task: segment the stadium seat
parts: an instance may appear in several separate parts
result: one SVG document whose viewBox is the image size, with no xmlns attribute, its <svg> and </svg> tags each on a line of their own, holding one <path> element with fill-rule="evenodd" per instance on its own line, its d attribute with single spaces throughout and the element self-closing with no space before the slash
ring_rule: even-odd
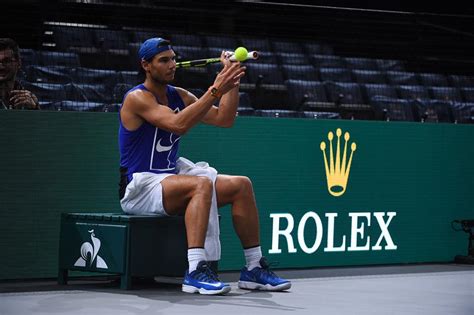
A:
<svg viewBox="0 0 474 315">
<path fill-rule="evenodd" d="M 138 52 L 141 45 L 141 43 L 129 43 L 128 46 L 129 51 L 130 55 L 131 56 L 135 58 L 136 62 L 137 69 L 139 67 Z"/>
<path fill-rule="evenodd" d="M 338 104 L 362 104 L 367 103 L 363 99 L 359 84 L 355 83 L 333 82 L 325 82 L 324 84 L 329 101 Z"/>
<path fill-rule="evenodd" d="M 372 104 L 375 110 L 375 117 L 377 120 L 396 121 L 415 121 L 415 111 L 410 100 L 391 98 L 380 96 L 372 99 Z"/>
<path fill-rule="evenodd" d="M 284 84 L 266 83 L 265 84 L 265 80 L 261 80 L 262 83 L 256 83 L 254 89 L 240 89 L 243 91 L 249 93 L 254 109 L 288 109 L 287 98 L 288 100 L 288 93 L 287 88 Z"/>
<path fill-rule="evenodd" d="M 20 48 L 19 50 L 22 63 L 23 66 L 36 65 L 40 64 L 39 63 L 37 59 L 36 51 L 32 49 L 28 49 Z"/>
<path fill-rule="evenodd" d="M 429 90 L 433 99 L 449 101 L 456 101 L 461 102 L 464 100 L 463 99 L 460 92 L 458 88 L 450 87 L 442 87 L 436 86 L 438 87 L 430 87 Z"/>
<path fill-rule="evenodd" d="M 264 117 L 281 118 L 299 118 L 304 117 L 304 113 L 299 111 L 289 110 L 278 109 L 276 110 L 256 110 L 254 114 L 256 116 Z"/>
<path fill-rule="evenodd" d="M 451 108 L 453 115 L 453 117 L 456 123 L 474 123 L 474 102 L 453 102 L 455 103 L 451 103 Z"/>
<path fill-rule="evenodd" d="M 421 83 L 428 87 L 431 86 L 449 86 L 449 84 L 447 78 L 443 74 L 427 73 L 418 73 L 418 76 L 421 81 Z"/>
<path fill-rule="evenodd" d="M 430 99 L 430 97 L 428 91 L 425 86 L 419 85 L 401 85 L 398 87 L 398 91 L 401 98 L 409 100 L 414 99 Z"/>
<path fill-rule="evenodd" d="M 173 49 L 176 54 L 176 59 L 179 63 L 179 61 L 184 61 L 200 59 L 208 58 L 208 50 L 201 47 L 187 46 L 175 45 L 177 46 L 173 46 Z M 220 55 L 220 54 L 216 56 L 214 57 L 219 57 Z"/>
<path fill-rule="evenodd" d="M 372 71 L 378 70 L 378 66 L 376 60 L 374 59 L 366 58 L 346 57 L 345 60 L 346 65 L 351 69 L 370 70 L 374 70 Z"/>
<path fill-rule="evenodd" d="M 245 92 L 239 92 L 239 108 L 251 108 L 252 106 L 252 105 L 249 94 Z"/>
<path fill-rule="evenodd" d="M 308 111 L 304 111 L 303 113 L 305 118 L 322 119 L 340 119 L 341 117 L 339 113 L 335 112 L 328 112 Z"/>
<path fill-rule="evenodd" d="M 304 48 L 305 49 L 307 54 L 311 55 L 315 54 L 320 55 L 330 55 L 334 54 L 333 48 L 330 46 L 326 44 L 313 42 L 306 42 L 302 44 Z"/>
<path fill-rule="evenodd" d="M 242 46 L 247 48 L 250 51 L 256 50 L 257 51 L 267 51 L 272 52 L 272 45 L 271 47 L 270 42 L 267 38 L 249 37 L 243 37 L 239 39 L 241 40 Z"/>
<path fill-rule="evenodd" d="M 287 80 L 285 83 L 288 89 L 288 100 L 289 108 L 298 109 L 317 107 L 316 106 L 317 103 L 327 103 L 328 100 L 324 86 L 322 82 L 313 81 L 295 80 Z"/>
<path fill-rule="evenodd" d="M 60 83 L 64 84 L 72 82 L 71 71 L 71 67 L 61 66 L 30 66 L 26 67 L 27 79 L 31 82 L 56 83 Z"/>
<path fill-rule="evenodd" d="M 110 104 L 106 104 L 103 109 L 104 112 L 118 112 L 120 109 L 121 104 L 117 103 L 114 103 Z"/>
<path fill-rule="evenodd" d="M 139 72 L 137 71 L 118 71 L 117 74 L 117 82 L 122 83 L 126 83 L 134 86 L 142 82 L 144 80 L 140 80 Z"/>
<path fill-rule="evenodd" d="M 125 95 L 128 91 L 134 87 L 135 86 L 130 84 L 124 83 L 117 83 L 113 89 L 113 100 L 111 101 L 118 103 L 122 103 Z"/>
<path fill-rule="evenodd" d="M 398 60 L 384 59 L 376 59 L 377 67 L 378 65 L 378 70 L 383 71 L 398 71 L 402 72 L 405 71 L 405 68 L 402 61 Z"/>
<path fill-rule="evenodd" d="M 450 102 L 441 100 L 412 100 L 414 107 L 418 113 L 418 120 L 424 122 L 444 122 L 449 123 L 454 121 L 452 112 Z"/>
<path fill-rule="evenodd" d="M 38 51 L 36 53 L 39 65 L 46 66 L 59 66 L 78 67 L 80 66 L 80 62 L 78 54 L 74 53 L 66 52 L 39 51 Z"/>
<path fill-rule="evenodd" d="M 191 88 L 198 88 L 207 90 L 209 86 L 214 81 L 215 76 L 211 77 L 208 73 L 208 69 L 205 67 L 191 67 L 187 68 L 180 68 L 176 70 L 175 75 L 175 79 L 174 83 L 175 85 L 186 89 Z"/>
<path fill-rule="evenodd" d="M 139 44 L 143 43 L 146 40 L 150 38 L 156 37 L 160 37 L 168 39 L 167 36 L 164 36 L 164 32 L 160 31 L 136 31 L 132 32 L 132 42 Z"/>
<path fill-rule="evenodd" d="M 253 63 L 249 63 L 245 66 L 247 67 L 246 74 L 248 77 L 250 83 L 261 84 L 284 84 L 284 80 L 282 72 L 278 65 L 273 64 Z"/>
<path fill-rule="evenodd" d="M 81 84 L 72 83 L 65 85 L 66 95 L 66 99 L 71 101 L 92 102 L 111 103 L 113 100 L 113 91 L 107 87 L 103 84 Z"/>
<path fill-rule="evenodd" d="M 118 75 L 116 71 L 112 70 L 93 69 L 81 67 L 74 69 L 71 73 L 74 83 L 87 84 L 101 84 L 111 89 L 114 87 L 118 79 Z"/>
<path fill-rule="evenodd" d="M 318 81 L 319 79 L 318 71 L 311 65 L 283 65 L 282 67 L 283 73 L 286 79 L 293 80 Z"/>
<path fill-rule="evenodd" d="M 128 43 L 131 41 L 132 37 L 127 31 L 120 30 L 100 29 L 93 30 L 95 44 L 97 48 L 106 50 L 111 49 L 127 49 Z"/>
<path fill-rule="evenodd" d="M 66 99 L 66 92 L 63 84 L 49 83 L 37 83 L 23 82 L 24 88 L 30 91 L 36 95 L 39 101 L 51 101 L 62 100 Z"/>
<path fill-rule="evenodd" d="M 279 52 L 287 53 L 304 54 L 303 46 L 298 42 L 294 41 L 280 41 L 276 40 L 278 41 L 272 41 L 273 49 L 274 53 L 281 53 Z"/>
<path fill-rule="evenodd" d="M 197 35 L 190 34 L 186 34 L 172 33 L 171 38 L 167 38 L 172 41 L 173 48 L 175 45 L 186 46 L 199 47 L 203 47 L 203 42 L 201 36 Z"/>
<path fill-rule="evenodd" d="M 449 83 L 450 81 L 451 86 L 460 88 L 463 87 L 474 87 L 474 76 L 458 75 L 449 75 L 448 77 Z"/>
<path fill-rule="evenodd" d="M 56 50 L 60 50 L 64 51 L 75 50 L 80 47 L 92 49 L 95 45 L 94 38 L 93 29 L 82 27 L 56 26 L 51 26 L 48 30 L 52 31 L 53 39 L 56 45 Z"/>
<path fill-rule="evenodd" d="M 381 96 L 394 99 L 398 98 L 396 88 L 390 85 L 380 84 L 365 84 L 363 85 L 368 102 L 372 104 L 372 100 Z"/>
<path fill-rule="evenodd" d="M 321 81 L 340 82 L 353 82 L 351 74 L 349 70 L 344 68 L 319 68 L 320 76 Z"/>
<path fill-rule="evenodd" d="M 467 102 L 474 102 L 474 84 L 473 87 L 468 87 L 462 88 L 460 89 L 464 99 Z"/>
<path fill-rule="evenodd" d="M 328 55 L 313 54 L 309 57 L 314 66 L 318 68 L 346 68 L 346 64 L 344 59 L 338 56 Z"/>
<path fill-rule="evenodd" d="M 237 115 L 240 116 L 254 116 L 255 114 L 255 109 L 253 108 L 249 94 L 245 92 L 239 92 L 239 104 L 237 110 Z"/>
<path fill-rule="evenodd" d="M 352 74 L 355 79 L 356 83 L 362 83 L 381 84 L 385 84 L 386 82 L 386 78 L 384 73 L 380 71 L 368 70 L 352 70 Z"/>
<path fill-rule="evenodd" d="M 386 71 L 386 75 L 388 82 L 389 83 L 393 85 L 420 85 L 420 83 L 416 73 L 412 72 L 390 71 Z"/>
<path fill-rule="evenodd" d="M 305 54 L 299 53 L 295 53 L 277 52 L 276 54 L 279 60 L 280 65 L 281 64 L 294 65 L 309 65 L 310 63 L 309 59 Z"/>
<path fill-rule="evenodd" d="M 233 37 L 225 36 L 221 36 L 213 35 L 215 36 L 207 35 L 204 38 L 207 46 L 209 47 L 213 47 L 226 50 L 230 50 L 232 51 L 236 48 L 238 47 L 238 43 L 236 39 Z"/>
<path fill-rule="evenodd" d="M 56 110 L 61 111 L 102 111 L 106 108 L 106 104 L 97 102 L 92 102 L 86 101 L 88 102 L 76 101 L 64 100 L 62 101 L 56 102 L 52 105 Z"/>
<path fill-rule="evenodd" d="M 40 106 L 42 111 L 57 111 L 61 110 L 61 109 L 54 105 L 58 102 L 56 101 L 39 101 Z"/>
</svg>

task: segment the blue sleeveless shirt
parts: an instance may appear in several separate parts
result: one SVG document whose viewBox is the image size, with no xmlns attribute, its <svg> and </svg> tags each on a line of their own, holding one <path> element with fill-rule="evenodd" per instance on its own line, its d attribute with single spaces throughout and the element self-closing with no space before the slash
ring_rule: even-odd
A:
<svg viewBox="0 0 474 315">
<path fill-rule="evenodd" d="M 176 163 L 178 156 L 179 142 L 180 136 L 156 127 L 145 121 L 142 124 L 137 130 L 131 131 L 127 130 L 123 125 L 119 117 L 120 123 L 119 132 L 120 166 L 127 169 L 127 174 L 128 181 L 132 181 L 132 174 L 136 172 L 169 173 L 177 174 L 176 167 Z M 185 108 L 185 106 L 175 87 L 168 85 L 167 89 L 168 107 L 176 113 Z M 148 91 L 145 85 L 141 84 L 131 89 L 125 94 L 124 99 L 131 92 L 138 89 Z M 160 103 L 158 97 L 154 96 L 159 104 Z"/>
</svg>

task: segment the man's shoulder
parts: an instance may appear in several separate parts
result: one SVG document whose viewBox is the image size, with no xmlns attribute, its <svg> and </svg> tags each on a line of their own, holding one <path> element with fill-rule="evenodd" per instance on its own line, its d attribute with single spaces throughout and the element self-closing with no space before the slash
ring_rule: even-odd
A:
<svg viewBox="0 0 474 315">
<path fill-rule="evenodd" d="M 179 87 L 174 87 L 186 106 L 194 102 L 198 99 L 193 93 L 183 88 Z"/>
<path fill-rule="evenodd" d="M 131 107 L 135 108 L 144 106 L 150 103 L 151 100 L 155 100 L 153 95 L 150 91 L 143 89 L 137 89 L 139 88 L 128 91 L 124 98 L 123 105 L 129 108 Z"/>
</svg>

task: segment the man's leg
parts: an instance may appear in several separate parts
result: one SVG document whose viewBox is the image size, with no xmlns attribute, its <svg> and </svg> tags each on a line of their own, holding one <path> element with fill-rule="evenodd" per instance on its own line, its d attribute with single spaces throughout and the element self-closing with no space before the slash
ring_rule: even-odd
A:
<svg viewBox="0 0 474 315">
<path fill-rule="evenodd" d="M 202 177 L 182 175 L 174 175 L 166 178 L 161 182 L 163 191 L 163 205 L 166 212 L 170 215 L 184 215 L 185 219 L 188 247 L 204 247 L 204 243 L 206 234 L 212 195 L 213 184 L 207 177 Z"/>
<path fill-rule="evenodd" d="M 165 211 L 170 215 L 180 215 L 184 214 L 188 246 L 188 256 L 189 268 L 185 274 L 182 290 L 189 293 L 214 294 L 223 294 L 230 291 L 230 286 L 219 281 L 217 276 L 212 275 L 206 260 L 204 246 L 208 223 L 213 190 L 213 184 L 208 178 L 204 177 L 181 175 L 174 175 L 166 178 L 161 182 L 162 188 L 162 198 Z"/>
<path fill-rule="evenodd" d="M 234 228 L 239 238 L 243 247 L 247 265 L 242 269 L 239 283 L 239 287 L 243 289 L 249 289 L 279 291 L 289 289 L 292 283 L 287 280 L 280 278 L 269 270 L 269 266 L 262 254 L 260 244 L 258 213 L 252 183 L 248 177 L 240 176 L 218 175 L 216 182 L 216 190 L 218 206 L 220 207 L 228 204 L 232 204 L 232 215 Z"/>
<path fill-rule="evenodd" d="M 260 244 L 258 211 L 256 205 L 252 184 L 248 177 L 240 176 L 218 175 L 216 181 L 216 189 L 218 208 L 228 204 L 232 204 L 232 217 L 234 228 L 242 244 L 243 248 L 249 248 L 257 246 Z"/>
</svg>

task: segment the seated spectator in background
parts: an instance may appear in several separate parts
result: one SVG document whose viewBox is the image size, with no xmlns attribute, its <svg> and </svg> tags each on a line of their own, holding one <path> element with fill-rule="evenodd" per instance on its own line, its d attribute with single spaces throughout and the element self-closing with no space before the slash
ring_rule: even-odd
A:
<svg viewBox="0 0 474 315">
<path fill-rule="evenodd" d="M 17 74 L 21 67 L 21 62 L 18 44 L 13 40 L 9 38 L 0 38 L 0 109 L 40 109 L 38 99 L 32 92 L 25 90 L 16 78 Z"/>
</svg>

